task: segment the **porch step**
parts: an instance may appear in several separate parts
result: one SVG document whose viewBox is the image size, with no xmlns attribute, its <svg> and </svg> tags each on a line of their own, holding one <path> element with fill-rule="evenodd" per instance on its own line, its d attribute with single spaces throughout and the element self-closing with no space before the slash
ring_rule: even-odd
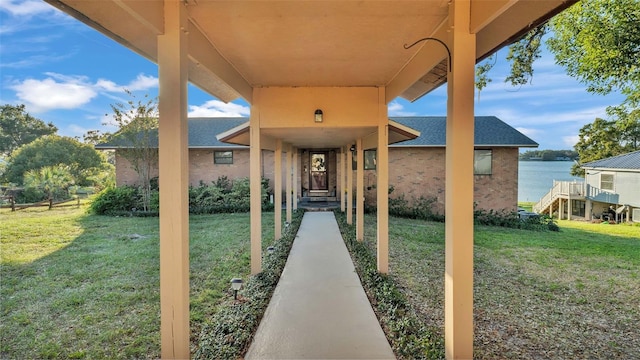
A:
<svg viewBox="0 0 640 360">
<path fill-rule="evenodd" d="M 333 196 L 334 197 L 328 196 L 316 196 L 312 197 L 303 197 L 301 198 L 301 202 L 335 202 L 337 201 L 337 197 Z"/>
</svg>

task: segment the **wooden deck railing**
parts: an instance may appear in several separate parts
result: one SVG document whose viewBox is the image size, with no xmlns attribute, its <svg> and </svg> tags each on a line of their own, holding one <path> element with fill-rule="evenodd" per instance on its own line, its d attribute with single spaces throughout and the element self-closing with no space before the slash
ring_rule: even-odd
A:
<svg viewBox="0 0 640 360">
<path fill-rule="evenodd" d="M 547 194 L 542 197 L 538 203 L 533 206 L 533 212 L 539 213 L 546 209 L 549 206 L 559 197 L 573 197 L 578 198 L 586 196 L 587 190 L 587 186 L 584 182 L 572 181 L 558 181 L 554 180 L 553 186 Z"/>
</svg>

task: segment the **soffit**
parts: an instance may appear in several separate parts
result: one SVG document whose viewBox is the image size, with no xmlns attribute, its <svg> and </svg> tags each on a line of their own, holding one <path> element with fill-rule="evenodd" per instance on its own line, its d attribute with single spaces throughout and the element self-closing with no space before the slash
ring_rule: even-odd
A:
<svg viewBox="0 0 640 360">
<path fill-rule="evenodd" d="M 421 38 L 435 36 L 448 43 L 447 26 L 448 0 L 403 0 L 391 1 L 369 0 L 355 1 L 349 0 L 301 1 L 186 0 L 189 19 L 189 78 L 192 83 L 224 101 L 229 101 L 241 96 L 251 102 L 251 88 L 263 86 L 317 87 L 328 86 L 388 86 L 388 97 L 400 96 L 414 101 L 446 81 L 446 53 L 438 43 L 426 42 L 407 50 L 402 46 Z M 164 32 L 163 1 L 115 0 L 88 1 L 84 0 L 45 0 L 49 3 L 153 61 L 157 61 L 157 36 Z M 472 0 L 471 31 L 477 34 L 477 59 L 482 59 L 577 0 Z"/>
</svg>

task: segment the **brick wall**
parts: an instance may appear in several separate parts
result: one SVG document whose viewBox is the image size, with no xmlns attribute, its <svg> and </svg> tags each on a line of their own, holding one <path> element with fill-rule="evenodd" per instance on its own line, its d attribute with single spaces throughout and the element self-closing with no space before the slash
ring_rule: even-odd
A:
<svg viewBox="0 0 640 360">
<path fill-rule="evenodd" d="M 389 183 L 395 188 L 390 197 L 396 197 L 402 194 L 409 200 L 421 197 L 435 197 L 434 210 L 444 214 L 445 192 L 445 148 L 389 148 L 390 174 Z M 480 208 L 487 209 L 515 211 L 517 207 L 518 167 L 518 148 L 495 148 L 492 152 L 492 175 L 476 175 L 474 182 L 474 200 Z M 233 150 L 233 164 L 213 164 L 213 150 L 192 149 L 189 154 L 190 172 L 189 177 L 191 185 L 197 186 L 201 181 L 205 183 L 216 180 L 220 176 L 226 176 L 231 179 L 249 176 L 249 149 Z M 128 161 L 116 153 L 116 177 L 118 185 L 134 185 L 137 181 L 137 175 L 130 166 Z M 302 196 L 301 187 L 308 188 L 309 152 L 298 151 L 299 186 L 297 190 L 298 196 Z M 376 192 L 376 170 L 365 170 L 364 175 L 365 196 L 367 204 L 375 206 Z M 274 181 L 274 153 L 270 151 L 262 151 L 262 176 L 268 178 L 272 188 Z M 336 151 L 328 151 L 329 192 L 335 187 L 340 187 L 335 174 L 337 168 Z M 283 153 L 283 189 L 286 184 L 284 180 L 286 159 Z M 356 181 L 354 171 L 354 195 Z M 307 172 L 303 172 L 306 164 Z"/>
<path fill-rule="evenodd" d="M 389 154 L 390 169 L 389 184 L 395 188 L 390 197 L 394 198 L 404 194 L 405 199 L 410 201 L 419 197 L 436 198 L 433 210 L 443 214 L 445 205 L 445 148 L 389 148 Z M 479 208 L 488 209 L 513 211 L 517 210 L 518 148 L 495 148 L 492 152 L 492 175 L 474 175 L 474 200 Z M 376 194 L 376 175 L 374 170 L 367 170 L 364 174 L 366 204 L 375 206 Z"/>
</svg>

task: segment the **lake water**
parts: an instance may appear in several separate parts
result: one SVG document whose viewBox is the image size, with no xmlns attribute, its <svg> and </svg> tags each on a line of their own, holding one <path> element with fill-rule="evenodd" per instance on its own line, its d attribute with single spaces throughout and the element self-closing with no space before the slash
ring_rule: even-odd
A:
<svg viewBox="0 0 640 360">
<path fill-rule="evenodd" d="M 553 185 L 553 180 L 566 181 L 583 181 L 582 178 L 570 176 L 570 172 L 573 162 L 569 161 L 519 161 L 518 188 L 518 201 L 523 202 L 538 202 L 542 196 L 549 192 Z"/>
</svg>

